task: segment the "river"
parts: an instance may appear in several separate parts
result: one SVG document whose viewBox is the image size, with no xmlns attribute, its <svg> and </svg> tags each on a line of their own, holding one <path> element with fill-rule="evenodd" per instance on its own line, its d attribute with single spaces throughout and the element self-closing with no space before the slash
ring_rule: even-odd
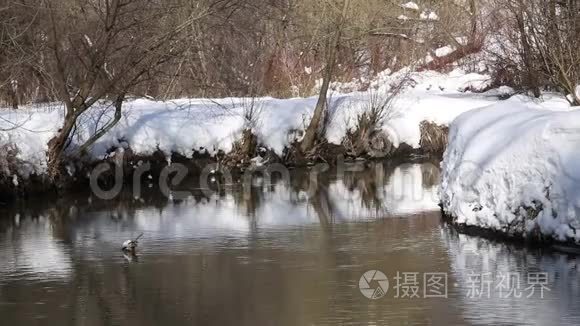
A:
<svg viewBox="0 0 580 326">
<path fill-rule="evenodd" d="M 290 183 L 280 180 L 267 184 L 263 178 L 255 177 L 252 188 L 225 186 L 210 194 L 191 186 L 191 195 L 183 199 L 167 198 L 154 189 L 137 197 L 129 193 L 107 202 L 82 193 L 59 200 L 37 200 L 17 205 L 4 204 L 0 210 L 0 319 L 7 325 L 304 325 L 580 325 L 580 279 L 578 258 L 545 250 L 525 248 L 460 234 L 443 222 L 437 204 L 438 166 L 428 163 L 392 166 L 361 163 L 350 172 L 338 176 L 332 171 L 320 173 L 317 186 L 312 191 L 307 170 L 293 171 Z M 121 253 L 121 243 L 144 233 L 135 256 Z"/>
</svg>

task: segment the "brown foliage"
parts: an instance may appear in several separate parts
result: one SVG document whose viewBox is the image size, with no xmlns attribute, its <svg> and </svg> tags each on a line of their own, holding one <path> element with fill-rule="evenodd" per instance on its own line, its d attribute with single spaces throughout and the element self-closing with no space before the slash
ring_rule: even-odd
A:
<svg viewBox="0 0 580 326">
<path fill-rule="evenodd" d="M 426 121 L 422 121 L 420 125 L 420 147 L 423 152 L 435 155 L 442 155 L 446 148 L 448 140 L 448 127 L 436 124 L 432 122 Z"/>
</svg>

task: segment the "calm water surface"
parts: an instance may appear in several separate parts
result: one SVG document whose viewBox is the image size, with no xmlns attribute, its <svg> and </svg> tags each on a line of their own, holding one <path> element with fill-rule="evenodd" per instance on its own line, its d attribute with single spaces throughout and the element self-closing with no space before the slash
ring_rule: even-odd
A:
<svg viewBox="0 0 580 326">
<path fill-rule="evenodd" d="M 138 199 L 129 194 L 117 200 L 105 202 L 84 195 L 51 202 L 41 202 L 13 207 L 3 206 L 0 219 L 0 316 L 2 325 L 369 325 L 580 325 L 579 259 L 561 254 L 525 249 L 458 234 L 441 222 L 435 193 L 440 170 L 433 164 L 406 164 L 395 167 L 369 166 L 359 172 L 350 172 L 339 178 L 328 172 L 320 176 L 320 187 L 310 193 L 307 171 L 295 171 L 289 184 L 280 181 L 268 186 L 258 177 L 250 191 L 243 191 L 238 187 L 225 187 L 209 197 L 195 191 L 185 201 L 168 200 L 154 191 Z M 366 299 L 359 290 L 359 279 L 367 270 L 380 270 L 388 277 L 389 285 L 385 296 L 377 300 Z M 447 298 L 424 298 L 426 272 L 447 274 Z M 542 299 L 538 290 L 528 298 L 528 275 L 539 272 L 548 274 L 546 289 Z M 122 255 L 120 244 L 144 231 L 137 258 Z M 522 296 L 500 294 L 501 275 L 517 280 Z M 490 282 L 476 282 L 478 276 L 485 278 L 485 272 L 492 276 Z M 474 295 L 474 289 L 479 289 L 482 295 Z M 414 293 L 419 297 L 402 298 Z"/>
</svg>

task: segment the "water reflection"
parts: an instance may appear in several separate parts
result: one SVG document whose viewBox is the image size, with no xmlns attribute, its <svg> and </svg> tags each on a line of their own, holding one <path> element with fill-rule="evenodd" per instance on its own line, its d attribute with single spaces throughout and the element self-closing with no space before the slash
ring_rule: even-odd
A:
<svg viewBox="0 0 580 326">
<path fill-rule="evenodd" d="M 449 227 L 442 229 L 442 238 L 449 250 L 451 261 L 451 272 L 457 280 L 457 289 L 465 294 L 463 302 L 463 317 L 472 324 L 479 325 L 499 324 L 522 325 L 534 324 L 541 325 L 575 325 L 580 321 L 580 312 L 577 308 L 580 297 L 580 260 L 576 257 L 548 251 L 519 249 L 507 244 L 492 242 L 486 239 L 459 234 Z M 530 280 L 538 273 L 547 275 L 547 285 L 542 295 L 539 286 L 535 286 L 532 292 Z M 474 283 L 484 291 L 478 296 L 472 295 Z M 482 275 L 486 275 L 484 282 L 473 282 Z M 508 276 L 511 284 L 506 287 Z"/>
<path fill-rule="evenodd" d="M 70 277 L 72 264 L 70 256 L 65 245 L 56 238 L 52 231 L 56 226 L 52 224 L 50 220 L 44 217 L 40 217 L 36 219 L 30 219 L 26 218 L 22 220 L 18 214 L 14 218 L 14 226 L 5 230 L 0 238 L 0 275 L 7 278 L 30 278 L 39 280 L 46 279 L 57 279 Z M 26 229 L 25 233 L 17 231 Z"/>
<path fill-rule="evenodd" d="M 423 324 L 506 324 L 556 321 L 563 324 L 578 324 L 580 320 L 574 304 L 579 300 L 577 261 L 560 255 L 528 251 L 457 234 L 440 223 L 436 194 L 439 171 L 435 164 L 408 164 L 394 167 L 385 165 L 355 166 L 340 179 L 333 170 L 319 175 L 319 187 L 311 187 L 308 171 L 293 171 L 290 183 L 262 184 L 259 177 L 248 193 L 235 186 L 223 189 L 208 197 L 198 191 L 181 201 L 168 200 L 154 191 L 144 193 L 139 199 L 129 194 L 106 203 L 84 195 L 57 202 L 6 208 L 0 221 L 0 316 L 9 323 L 31 323 L 38 318 L 52 324 L 90 324 L 156 325 L 161 324 L 248 325 Z M 473 269 L 524 273 L 529 270 L 549 271 L 551 291 L 546 299 L 523 299 L 519 301 L 475 300 L 466 297 L 467 275 Z M 391 291 L 382 300 L 370 301 L 361 295 L 357 287 L 360 275 L 368 269 L 380 269 L 391 279 L 398 272 L 449 272 L 449 299 L 395 299 Z M 142 232 L 146 233 L 137 257 L 124 257 L 119 245 Z"/>
</svg>

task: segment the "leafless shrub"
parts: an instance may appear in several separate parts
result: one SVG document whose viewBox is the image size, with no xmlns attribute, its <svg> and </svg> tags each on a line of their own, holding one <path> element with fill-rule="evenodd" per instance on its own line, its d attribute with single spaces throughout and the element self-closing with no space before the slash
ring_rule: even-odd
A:
<svg viewBox="0 0 580 326">
<path fill-rule="evenodd" d="M 243 110 L 244 124 L 244 128 L 241 139 L 235 142 L 232 152 L 229 156 L 236 162 L 246 162 L 255 155 L 258 144 L 258 140 L 255 129 L 259 127 L 261 121 L 260 119 L 263 109 L 263 104 L 262 100 L 255 97 L 251 97 L 249 98 L 244 98 L 241 103 Z"/>
<path fill-rule="evenodd" d="M 241 104 L 243 111 L 245 126 L 244 128 L 252 130 L 259 126 L 261 121 L 261 117 L 264 109 L 264 103 L 262 99 L 255 97 L 247 97 L 242 99 Z"/>
<path fill-rule="evenodd" d="M 380 146 L 378 137 L 382 132 L 382 127 L 388 116 L 392 115 L 392 106 L 389 105 L 390 99 L 383 99 L 375 92 L 371 92 L 366 110 L 357 116 L 356 128 L 348 130 L 343 142 L 348 154 L 355 157 L 360 156 L 374 146 Z M 390 143 L 382 144 L 384 146 L 390 146 Z"/>
<path fill-rule="evenodd" d="M 495 44 L 495 49 L 489 52 L 496 58 L 496 77 L 503 82 L 509 82 L 514 86 L 531 92 L 538 98 L 541 94 L 541 90 L 546 89 L 557 90 L 567 97 L 570 103 L 574 105 L 580 105 L 580 95 L 576 89 L 580 82 L 580 55 L 578 49 L 580 45 L 580 25 L 578 18 L 580 7 L 576 1 L 536 0 L 517 0 L 499 1 L 493 2 L 496 9 L 493 19 L 502 23 L 498 34 L 502 36 Z"/>
<path fill-rule="evenodd" d="M 358 115 L 355 127 L 348 131 L 343 141 L 343 145 L 349 154 L 355 157 L 361 156 L 363 154 L 368 154 L 374 157 L 380 157 L 388 155 L 392 148 L 392 144 L 388 137 L 383 131 L 383 125 L 400 114 L 394 105 L 396 98 L 409 81 L 409 75 L 405 74 L 390 85 L 392 87 L 386 92 L 381 92 L 372 89 L 368 91 L 368 100 L 365 104 L 363 112 Z"/>
</svg>

